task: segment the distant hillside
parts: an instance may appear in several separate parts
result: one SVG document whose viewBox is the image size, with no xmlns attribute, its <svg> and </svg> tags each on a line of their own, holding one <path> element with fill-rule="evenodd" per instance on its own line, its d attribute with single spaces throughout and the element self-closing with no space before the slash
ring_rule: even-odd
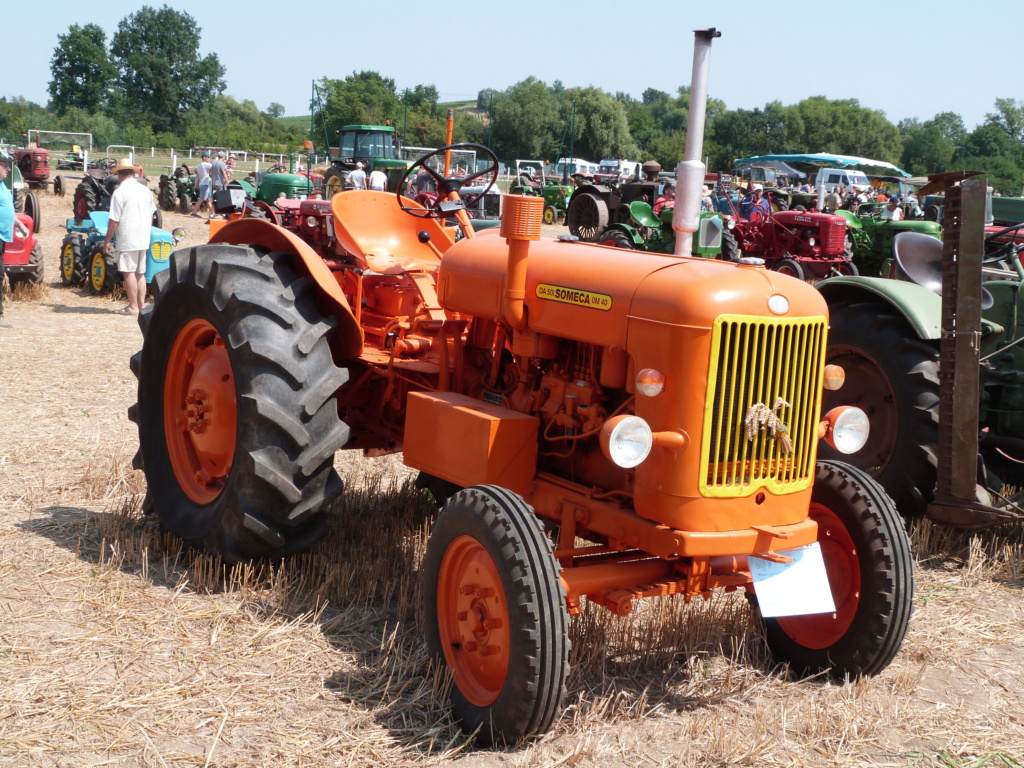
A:
<svg viewBox="0 0 1024 768">
<path fill-rule="evenodd" d="M 303 116 L 288 116 L 277 119 L 288 128 L 306 130 L 308 131 L 310 123 L 310 115 Z"/>
</svg>

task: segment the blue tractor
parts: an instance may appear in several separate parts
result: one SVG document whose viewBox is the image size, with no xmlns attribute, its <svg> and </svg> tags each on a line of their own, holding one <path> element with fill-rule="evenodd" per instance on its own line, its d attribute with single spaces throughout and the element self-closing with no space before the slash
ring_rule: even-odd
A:
<svg viewBox="0 0 1024 768">
<path fill-rule="evenodd" d="M 62 243 L 61 256 L 61 278 L 64 285 L 75 286 L 84 284 L 96 295 L 111 293 L 123 279 L 118 269 L 116 256 L 104 254 L 102 249 L 109 221 L 109 212 L 94 211 L 78 223 L 74 217 L 66 220 L 67 233 Z M 146 280 L 148 285 L 156 274 L 166 269 L 174 247 L 185 235 L 183 228 L 177 228 L 171 232 L 151 226 L 149 252 L 147 260 Z M 116 245 L 116 234 L 112 244 Z"/>
</svg>

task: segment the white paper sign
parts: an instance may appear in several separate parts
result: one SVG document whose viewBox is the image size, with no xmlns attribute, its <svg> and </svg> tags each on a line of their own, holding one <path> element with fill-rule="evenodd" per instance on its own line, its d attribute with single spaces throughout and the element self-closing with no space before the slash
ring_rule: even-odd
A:
<svg viewBox="0 0 1024 768">
<path fill-rule="evenodd" d="M 834 612 L 835 608 L 819 544 L 815 543 L 780 553 L 793 558 L 792 563 L 779 563 L 750 556 L 748 561 L 761 613 L 765 617 L 781 617 Z"/>
</svg>

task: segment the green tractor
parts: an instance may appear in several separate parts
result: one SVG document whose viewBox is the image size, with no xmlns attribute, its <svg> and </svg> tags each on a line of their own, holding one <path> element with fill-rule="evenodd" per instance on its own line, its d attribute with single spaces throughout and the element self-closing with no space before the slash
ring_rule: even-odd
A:
<svg viewBox="0 0 1024 768">
<path fill-rule="evenodd" d="M 858 206 L 856 213 L 842 208 L 835 213 L 847 220 L 847 235 L 853 254 L 853 260 L 862 275 L 874 276 L 881 274 L 887 277 L 886 265 L 893 259 L 893 240 L 900 232 L 915 232 L 941 239 L 942 227 L 938 222 L 922 220 L 894 220 L 880 216 L 886 203 L 868 202 Z"/>
<path fill-rule="evenodd" d="M 193 204 L 198 197 L 198 192 L 196 186 L 196 175 L 188 165 L 183 164 L 174 170 L 172 175 L 161 174 L 158 185 L 157 196 L 160 208 L 165 211 L 176 211 L 182 214 L 188 214 L 191 210 Z"/>
<path fill-rule="evenodd" d="M 928 514 L 932 519 L 965 528 L 983 528 L 1024 518 L 1024 326 L 1024 271 L 1020 259 L 1024 243 L 1000 240 L 1004 232 L 984 232 L 985 182 L 969 171 L 937 175 L 925 190 L 946 190 L 943 241 L 923 232 L 901 232 L 893 241 L 899 279 L 860 276 L 829 279 L 816 284 L 829 305 L 830 325 L 826 362 L 840 366 L 846 375 L 838 388 L 825 390 L 824 409 L 854 404 L 871 416 L 871 433 L 863 448 L 845 459 L 876 477 L 905 516 Z M 819 458 L 832 458 L 827 446 L 820 451 Z"/>
<path fill-rule="evenodd" d="M 544 197 L 544 202 L 543 223 L 550 225 L 564 223 L 569 202 L 574 189 L 573 184 L 562 184 L 547 181 L 544 172 L 544 162 L 536 160 L 516 160 L 516 177 L 509 190 L 510 194 L 522 194 Z"/>
<path fill-rule="evenodd" d="M 599 244 L 641 251 L 670 254 L 674 253 L 675 233 L 672 227 L 673 209 L 665 208 L 659 216 L 654 214 L 651 206 L 646 201 L 636 200 L 629 203 L 630 223 L 620 222 L 609 225 L 596 239 Z M 701 212 L 698 229 L 693 238 L 693 257 L 716 258 L 723 252 L 723 246 L 730 254 L 736 251 L 735 239 L 729 230 L 736 225 L 734 220 L 727 220 L 718 212 Z M 724 245 L 727 241 L 733 242 L 731 247 Z"/>
<path fill-rule="evenodd" d="M 356 169 L 356 164 L 362 162 L 367 173 L 377 169 L 387 174 L 389 190 L 394 190 L 411 164 L 409 161 L 400 159 L 399 145 L 394 127 L 389 125 L 347 125 L 341 129 L 337 155 L 330 158 L 331 166 L 324 175 L 325 197 L 329 199 L 345 188 L 349 173 Z"/>
</svg>

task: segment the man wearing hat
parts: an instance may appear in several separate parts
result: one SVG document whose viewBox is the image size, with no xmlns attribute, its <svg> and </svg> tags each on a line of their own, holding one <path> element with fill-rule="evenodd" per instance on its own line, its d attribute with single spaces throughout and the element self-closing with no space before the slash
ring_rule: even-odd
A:
<svg viewBox="0 0 1024 768">
<path fill-rule="evenodd" d="M 150 231 L 155 207 L 153 193 L 136 179 L 136 168 L 128 158 L 122 158 L 113 168 L 119 183 L 111 198 L 108 228 L 103 247 L 103 253 L 109 253 L 111 241 L 117 235 L 118 268 L 123 273 L 128 306 L 119 310 L 119 314 L 137 315 L 145 304 L 147 254 L 150 243 Z"/>
<path fill-rule="evenodd" d="M 902 209 L 897 198 L 894 196 L 889 198 L 886 205 L 882 210 L 879 217 L 885 219 L 890 219 L 894 221 L 900 221 L 904 218 Z"/>
<path fill-rule="evenodd" d="M 740 213 L 743 218 L 749 220 L 759 220 L 770 215 L 771 210 L 769 201 L 763 196 L 763 185 L 759 183 L 753 184 L 751 194 L 744 199 L 740 204 Z"/>
<path fill-rule="evenodd" d="M 0 328 L 9 328 L 13 326 L 4 317 L 3 301 L 2 294 L 4 279 L 4 268 L 3 257 L 7 242 L 13 242 L 15 230 L 21 238 L 29 238 L 29 230 L 16 218 L 11 190 L 9 190 L 4 182 L 10 171 L 13 161 L 7 154 L 0 153 Z"/>
</svg>

